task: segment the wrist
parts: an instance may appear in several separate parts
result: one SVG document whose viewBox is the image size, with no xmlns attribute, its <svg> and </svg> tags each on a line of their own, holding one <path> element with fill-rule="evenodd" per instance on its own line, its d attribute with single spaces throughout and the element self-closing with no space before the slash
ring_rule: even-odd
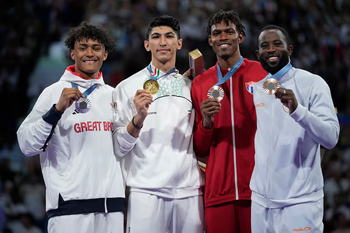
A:
<svg viewBox="0 0 350 233">
<path fill-rule="evenodd" d="M 141 130 L 143 126 L 143 122 L 140 127 L 139 124 L 140 124 L 138 120 L 136 124 L 135 121 L 135 116 L 133 117 L 131 122 L 132 122 L 133 127 L 139 130 Z"/>
<path fill-rule="evenodd" d="M 54 104 L 53 106 L 55 111 L 58 113 L 61 113 L 62 115 L 63 111 L 57 109 L 57 104 Z"/>
<path fill-rule="evenodd" d="M 204 121 L 203 119 L 202 124 L 204 128 L 209 130 L 210 129 L 212 128 L 213 124 L 212 122 L 209 122 L 205 120 Z"/>
</svg>

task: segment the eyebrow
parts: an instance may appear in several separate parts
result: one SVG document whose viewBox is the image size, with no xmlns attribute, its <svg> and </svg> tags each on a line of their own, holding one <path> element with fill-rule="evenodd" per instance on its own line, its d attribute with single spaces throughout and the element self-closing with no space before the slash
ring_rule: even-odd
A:
<svg viewBox="0 0 350 233">
<path fill-rule="evenodd" d="M 89 45 L 85 43 L 79 43 L 79 46 L 83 46 L 88 47 Z M 94 47 L 98 46 L 102 46 L 102 44 L 100 44 L 96 43 L 98 44 L 93 44 L 90 46 Z"/>
<path fill-rule="evenodd" d="M 155 32 L 151 34 L 151 36 L 156 35 L 160 36 L 161 35 L 163 34 L 156 32 Z M 173 32 L 166 32 L 168 33 L 164 33 L 164 35 L 168 35 L 172 34 L 175 35 L 175 33 Z"/>
</svg>

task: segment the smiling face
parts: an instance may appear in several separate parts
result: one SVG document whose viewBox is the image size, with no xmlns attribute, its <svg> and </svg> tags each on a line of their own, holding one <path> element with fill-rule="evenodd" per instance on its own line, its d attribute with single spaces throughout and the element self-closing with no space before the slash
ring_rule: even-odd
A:
<svg viewBox="0 0 350 233">
<path fill-rule="evenodd" d="M 211 34 L 208 39 L 210 46 L 212 46 L 213 50 L 216 54 L 218 59 L 228 60 L 229 58 L 234 57 L 237 61 L 240 56 L 239 45 L 244 41 L 244 35 L 238 32 L 235 24 L 229 21 L 228 26 L 224 21 L 220 21 L 222 22 L 211 26 Z"/>
<path fill-rule="evenodd" d="M 75 41 L 74 49 L 71 52 L 71 57 L 75 62 L 75 71 L 83 77 L 87 79 L 94 79 L 98 78 L 98 74 L 104 60 L 106 60 L 108 53 L 105 49 L 104 45 L 95 40 L 87 39 L 89 40 Z"/>
<path fill-rule="evenodd" d="M 152 64 L 156 67 L 160 67 L 165 64 L 169 62 L 175 66 L 176 54 L 177 50 L 181 49 L 182 45 L 182 39 L 178 39 L 177 35 L 174 30 L 170 27 L 166 26 L 160 26 L 158 27 L 154 27 L 151 32 L 148 39 L 144 41 L 144 45 L 146 50 L 151 52 L 152 56 Z"/>
<path fill-rule="evenodd" d="M 290 55 L 292 54 L 293 48 L 291 45 L 287 45 L 286 39 L 284 35 L 280 30 L 276 29 L 269 29 L 262 32 L 259 37 L 259 50 L 255 53 L 260 62 L 263 68 L 269 73 L 273 74 L 277 72 L 289 63 L 290 59 Z"/>
</svg>

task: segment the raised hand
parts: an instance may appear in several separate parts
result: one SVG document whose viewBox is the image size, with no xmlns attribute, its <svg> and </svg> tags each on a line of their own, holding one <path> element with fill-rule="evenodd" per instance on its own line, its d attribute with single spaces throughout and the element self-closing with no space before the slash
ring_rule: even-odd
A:
<svg viewBox="0 0 350 233">
<path fill-rule="evenodd" d="M 221 104 L 215 99 L 213 98 L 209 98 L 201 103 L 201 110 L 203 114 L 203 124 L 204 128 L 209 129 L 212 127 L 214 120 L 214 115 L 219 112 L 221 108 Z"/>
<path fill-rule="evenodd" d="M 86 97 L 75 87 L 71 87 L 73 88 L 65 88 L 63 89 L 59 100 L 57 104 L 56 105 L 56 110 L 60 112 L 63 112 L 72 105 L 74 101 L 76 101 L 81 98 L 82 98 Z"/>
<path fill-rule="evenodd" d="M 133 100 L 137 113 L 141 118 L 145 119 L 148 113 L 149 105 L 153 102 L 153 98 L 152 95 L 150 95 L 148 90 L 137 90 Z"/>
<path fill-rule="evenodd" d="M 275 97 L 279 99 L 280 99 L 281 103 L 289 109 L 289 113 L 293 113 L 294 112 L 298 105 L 298 103 L 295 96 L 293 91 L 289 89 L 282 88 L 278 88 L 275 93 Z"/>
</svg>

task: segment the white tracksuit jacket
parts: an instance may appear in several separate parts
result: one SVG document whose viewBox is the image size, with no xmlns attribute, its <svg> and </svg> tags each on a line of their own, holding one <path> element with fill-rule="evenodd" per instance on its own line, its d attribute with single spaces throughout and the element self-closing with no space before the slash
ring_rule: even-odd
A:
<svg viewBox="0 0 350 233">
<path fill-rule="evenodd" d="M 160 91 L 153 96 L 154 102 L 150 105 L 147 116 L 144 122 L 138 139 L 134 138 L 126 131 L 126 127 L 136 113 L 133 101 L 137 89 L 143 89 L 144 82 L 150 78 L 150 74 L 146 67 L 144 69 L 133 75 L 119 84 L 114 91 L 113 98 L 117 105 L 118 125 L 116 133 L 117 137 L 115 148 L 117 154 L 123 157 L 122 168 L 126 180 L 126 184 L 131 187 L 130 191 L 136 191 L 148 193 L 164 197 L 173 198 L 180 198 L 199 195 L 202 194 L 201 187 L 203 183 L 199 166 L 195 157 L 193 149 L 192 131 L 194 122 L 194 109 L 192 105 L 190 92 L 191 86 L 191 81 L 187 78 L 175 73 L 162 77 L 158 80 L 160 87 Z M 157 69 L 155 73 L 160 72 L 160 76 L 165 73 Z M 152 65 L 152 73 L 155 69 Z"/>
<path fill-rule="evenodd" d="M 320 77 L 300 69 L 291 68 L 285 75 L 278 79 L 281 87 L 293 90 L 298 103 L 296 110 L 291 114 L 274 95 L 268 95 L 263 92 L 262 88 L 266 78 L 257 83 L 254 88 L 254 103 L 256 107 L 257 121 L 257 130 L 255 138 L 255 165 L 250 184 L 252 191 L 252 200 L 261 205 L 268 208 L 281 208 L 285 206 L 312 201 L 316 201 L 323 198 L 323 189 L 324 183 L 321 169 L 320 150 L 320 145 L 329 149 L 334 147 L 338 141 L 339 131 L 339 123 L 335 111 L 329 88 L 325 81 Z"/>
<path fill-rule="evenodd" d="M 114 154 L 112 132 L 115 125 L 115 110 L 112 103 L 112 94 L 113 88 L 105 84 L 101 72 L 98 79 L 88 80 L 81 78 L 74 72 L 75 66 L 69 66 L 59 81 L 44 89 L 31 112 L 23 122 L 17 132 L 19 145 L 23 153 L 27 156 L 40 155 L 41 166 L 46 188 L 46 210 L 57 209 L 60 194 L 64 201 L 124 197 L 124 183 L 120 166 L 119 157 Z M 98 86 L 88 97 L 92 107 L 88 113 L 76 113 L 74 103 L 64 112 L 60 118 L 52 107 L 59 99 L 63 89 L 72 87 L 71 82 L 75 82 L 82 93 L 96 82 Z M 48 138 L 53 127 L 57 123 L 54 131 L 45 151 L 41 149 Z"/>
</svg>

